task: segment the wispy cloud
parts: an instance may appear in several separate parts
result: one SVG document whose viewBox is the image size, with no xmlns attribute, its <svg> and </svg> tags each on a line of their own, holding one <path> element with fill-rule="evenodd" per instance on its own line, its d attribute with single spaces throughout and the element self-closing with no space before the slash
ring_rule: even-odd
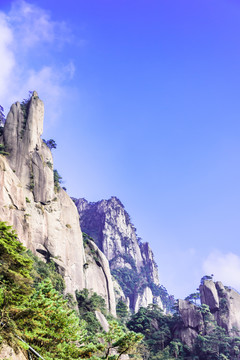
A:
<svg viewBox="0 0 240 360">
<path fill-rule="evenodd" d="M 26 97 L 29 90 L 37 90 L 40 96 L 44 100 L 47 110 L 48 118 L 50 123 L 56 120 L 60 113 L 60 103 L 62 103 L 66 91 L 65 84 L 65 80 L 70 80 L 74 77 L 75 71 L 75 67 L 73 61 L 69 60 L 64 60 L 60 63 L 54 56 L 53 51 L 61 51 L 65 43 L 68 43 L 72 38 L 71 32 L 66 23 L 52 20 L 51 15 L 46 10 L 23 0 L 18 1 L 13 1 L 11 9 L 9 13 L 0 12 L 0 49 L 1 53 L 0 62 L 0 103 L 7 111 L 11 103 Z"/>
<path fill-rule="evenodd" d="M 214 274 L 214 280 L 222 281 L 224 285 L 231 286 L 240 292 L 240 257 L 236 254 L 230 252 L 226 253 L 221 252 L 216 250 L 209 254 L 203 263 L 203 266 L 202 266 L 204 274 Z"/>
<path fill-rule="evenodd" d="M 23 0 L 19 0 L 13 2 L 11 10 L 9 14 L 9 22 L 13 27 L 15 31 L 15 36 L 19 39 L 21 39 L 21 47 L 23 44 L 22 50 L 30 48 L 40 44 L 57 42 L 56 45 L 63 44 L 61 43 L 69 42 L 71 38 L 71 32 L 66 23 L 62 21 L 62 22 L 53 21 L 49 13 L 45 10 L 33 4 L 27 2 Z"/>
</svg>

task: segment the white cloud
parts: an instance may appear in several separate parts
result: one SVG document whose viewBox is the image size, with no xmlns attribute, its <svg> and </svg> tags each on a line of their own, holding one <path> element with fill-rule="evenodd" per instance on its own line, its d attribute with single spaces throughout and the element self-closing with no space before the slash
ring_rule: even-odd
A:
<svg viewBox="0 0 240 360">
<path fill-rule="evenodd" d="M 57 22 L 52 20 L 48 12 L 33 4 L 31 4 L 23 0 L 18 0 L 13 3 L 11 10 L 9 14 L 9 20 L 15 30 L 15 35 L 20 39 L 22 50 L 23 52 L 26 48 L 28 49 L 41 43 L 51 43 L 57 40 L 57 44 L 69 41 L 71 37 L 71 33 L 67 26 L 64 22 Z"/>
<path fill-rule="evenodd" d="M 203 266 L 202 266 L 204 274 L 214 274 L 214 281 L 220 281 L 227 286 L 231 286 L 240 292 L 240 256 L 230 252 L 228 253 L 222 253 L 216 250 L 210 253 L 203 263 Z"/>
<path fill-rule="evenodd" d="M 13 43 L 13 34 L 11 28 L 8 26 L 6 16 L 2 13 L 0 13 L 0 54 L 1 52 L 0 61 L 0 98 L 2 98 L 7 89 L 7 85 L 8 86 L 11 79 L 11 75 L 13 72 L 15 64 L 15 57 L 13 52 L 11 49 L 11 47 Z"/>
<path fill-rule="evenodd" d="M 74 77 L 75 69 L 74 63 L 70 59 L 66 65 L 66 60 L 60 61 L 61 57 L 61 53 L 56 57 L 54 51 L 60 50 L 63 45 L 71 39 L 71 35 L 70 31 L 64 22 L 57 22 L 52 20 L 48 12 L 36 6 L 25 1 L 18 0 L 13 2 L 11 10 L 8 14 L 0 12 L 0 49 L 1 53 L 0 62 L 0 104 L 4 107 L 6 112 L 11 104 L 16 101 L 27 97 L 29 90 L 36 90 L 44 101 L 48 116 L 48 124 L 56 120 L 60 113 L 61 104 L 66 92 L 65 80 L 70 80 Z"/>
</svg>

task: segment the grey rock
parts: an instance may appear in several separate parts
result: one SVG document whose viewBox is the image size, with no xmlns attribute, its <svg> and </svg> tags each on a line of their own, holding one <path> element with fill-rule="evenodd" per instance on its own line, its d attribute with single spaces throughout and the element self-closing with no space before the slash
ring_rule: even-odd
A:
<svg viewBox="0 0 240 360">
<path fill-rule="evenodd" d="M 89 202 L 85 199 L 73 199 L 77 207 L 80 217 L 80 222 L 82 230 L 93 238 L 95 242 L 107 258 L 110 263 L 110 268 L 112 272 L 122 269 L 132 270 L 139 278 L 139 288 L 144 289 L 141 291 L 137 291 L 129 296 L 130 303 L 130 307 L 133 311 L 137 311 L 140 306 L 146 306 L 151 303 L 155 302 L 161 307 L 163 307 L 160 297 L 154 297 L 150 288 L 151 284 L 159 285 L 158 271 L 157 266 L 153 258 L 153 254 L 148 243 L 139 244 L 135 228 L 131 221 L 129 216 L 120 200 L 112 196 L 109 200 L 104 200 L 93 203 Z"/>
<path fill-rule="evenodd" d="M 108 332 L 109 330 L 109 325 L 107 320 L 103 314 L 99 311 L 95 311 L 95 314 L 97 319 L 101 325 L 104 331 Z"/>
<path fill-rule="evenodd" d="M 203 285 L 200 285 L 199 290 L 200 288 L 200 293 L 201 303 L 204 304 L 208 305 L 211 311 L 213 312 L 219 309 L 219 302 L 218 293 L 214 283 L 212 280 L 205 280 Z"/>
<path fill-rule="evenodd" d="M 114 292 L 108 262 L 104 255 L 99 251 L 98 260 L 101 265 L 90 268 L 87 273 L 91 272 L 92 280 L 83 270 L 83 266 L 86 262 L 86 257 L 84 252 L 78 212 L 73 202 L 62 188 L 57 192 L 54 191 L 53 170 L 53 163 L 51 151 L 41 139 L 43 124 L 44 107 L 36 92 L 34 92 L 29 103 L 28 112 L 24 115 L 20 103 L 13 104 L 7 118 L 4 130 L 4 144 L 9 152 L 9 156 L 0 156 L 0 218 L 14 227 L 22 243 L 45 261 L 52 259 L 56 264 L 66 283 L 66 291 L 74 295 L 76 290 L 81 290 L 87 285 L 106 299 L 108 307 L 112 314 L 115 314 L 115 305 Z"/>
<path fill-rule="evenodd" d="M 184 325 L 184 327 L 190 327 L 199 331 L 203 328 L 203 318 L 201 312 L 200 312 L 198 307 L 191 303 L 185 300 L 178 300 L 178 306 L 180 315 Z"/>
<path fill-rule="evenodd" d="M 112 315 L 116 316 L 116 308 L 114 291 L 113 284 L 108 261 L 105 256 L 100 250 L 95 243 L 89 240 L 87 246 L 85 250 L 86 258 L 84 273 L 85 283 L 84 287 L 95 292 L 104 298 L 109 311 Z"/>
<path fill-rule="evenodd" d="M 51 201 L 54 195 L 53 180 L 53 174 L 52 169 L 46 164 L 53 164 L 52 156 L 50 150 L 43 142 L 40 137 L 43 131 L 43 127 L 44 107 L 43 103 L 39 98 L 35 91 L 32 96 L 27 107 L 28 111 L 24 114 L 19 102 L 12 105 L 5 123 L 3 137 L 5 148 L 9 153 L 8 160 L 11 167 L 15 172 L 24 187 L 33 190 L 34 197 L 36 202 L 46 202 Z"/>
</svg>

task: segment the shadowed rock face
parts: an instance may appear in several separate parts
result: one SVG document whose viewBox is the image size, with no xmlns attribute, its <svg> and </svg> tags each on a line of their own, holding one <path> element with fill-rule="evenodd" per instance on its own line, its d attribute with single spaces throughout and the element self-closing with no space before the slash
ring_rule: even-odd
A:
<svg viewBox="0 0 240 360">
<path fill-rule="evenodd" d="M 75 295 L 75 290 L 81 290 L 86 286 L 104 297 L 111 313 L 115 315 L 115 303 L 113 287 L 108 262 L 104 255 L 96 250 L 97 255 L 100 266 L 92 265 L 88 271 L 83 271 L 83 266 L 86 262 L 82 239 L 82 234 L 79 223 L 79 216 L 76 208 L 70 197 L 60 188 L 58 192 L 54 191 L 53 161 L 51 151 L 42 140 L 44 107 L 36 92 L 34 92 L 24 112 L 19 102 L 12 105 L 5 124 L 1 141 L 4 141 L 5 148 L 9 153 L 8 157 L 0 155 L 0 219 L 7 222 L 14 227 L 22 243 L 45 261 L 51 259 L 57 264 L 59 271 L 64 277 L 66 285 L 66 291 Z"/>
<path fill-rule="evenodd" d="M 215 312 L 215 311 L 219 310 L 219 298 L 217 290 L 213 281 L 209 280 L 205 280 L 203 285 L 200 285 L 199 290 L 200 288 L 200 293 L 201 303 L 204 304 L 208 305 L 211 312 Z"/>
<path fill-rule="evenodd" d="M 127 295 L 130 300 L 124 299 L 130 302 L 131 309 L 136 312 L 140 306 L 146 306 L 154 302 L 162 308 L 162 303 L 160 297 L 154 296 L 150 287 L 150 283 L 152 284 L 159 285 L 157 266 L 153 258 L 153 254 L 147 242 L 139 245 L 135 228 L 131 222 L 128 214 L 119 199 L 113 197 L 108 200 L 104 200 L 94 203 L 90 203 L 84 199 L 73 199 L 77 207 L 80 217 L 80 222 L 82 230 L 93 238 L 95 242 L 110 262 L 110 267 L 112 272 L 122 269 L 128 271 L 133 271 L 139 279 L 139 284 L 141 287 L 141 291 L 136 290 Z"/>
</svg>

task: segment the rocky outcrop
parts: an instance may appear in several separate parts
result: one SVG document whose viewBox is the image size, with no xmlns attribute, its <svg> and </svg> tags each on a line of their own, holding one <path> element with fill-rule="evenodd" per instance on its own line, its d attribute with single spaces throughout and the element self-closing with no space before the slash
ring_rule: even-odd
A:
<svg viewBox="0 0 240 360">
<path fill-rule="evenodd" d="M 217 290 L 213 281 L 209 280 L 205 280 L 203 285 L 200 285 L 200 293 L 201 303 L 204 304 L 208 305 L 211 312 L 215 312 L 215 311 L 219 310 L 219 299 Z"/>
<path fill-rule="evenodd" d="M 178 338 L 191 348 L 192 347 L 197 336 L 200 334 L 204 335 L 209 334 L 213 331 L 216 325 L 224 328 L 229 336 L 238 336 L 240 329 L 240 294 L 228 287 L 224 287 L 220 281 L 215 283 L 211 280 L 204 280 L 200 286 L 200 295 L 201 305 L 204 305 L 205 307 L 195 305 L 185 300 L 178 300 L 178 308 L 181 321 L 175 329 L 175 337 Z"/>
<path fill-rule="evenodd" d="M 76 205 L 80 216 L 80 223 L 82 227 L 82 231 L 85 232 L 93 238 L 97 245 L 105 255 L 110 262 L 111 260 L 111 268 L 114 268 L 115 264 L 118 260 L 115 255 L 118 254 L 123 255 L 127 253 L 136 261 L 136 266 L 139 270 L 143 264 L 143 260 L 141 255 L 141 251 L 138 245 L 135 229 L 130 220 L 129 216 L 126 212 L 121 202 L 115 197 L 113 197 L 109 200 L 104 200 L 94 203 L 89 203 L 84 199 L 74 199 Z M 124 261 L 122 265 L 123 266 L 129 261 Z M 119 268 L 119 263 L 115 266 Z"/>
<path fill-rule="evenodd" d="M 229 335 L 234 335 L 238 336 L 240 329 L 240 294 L 233 289 L 228 287 L 224 287 L 221 282 L 214 282 L 210 280 L 205 280 L 203 285 L 201 287 L 200 285 L 201 302 L 209 306 L 210 310 L 214 315 L 216 321 L 219 326 L 223 327 L 227 331 Z"/>
<path fill-rule="evenodd" d="M 22 105 L 18 102 L 12 105 L 5 124 L 4 129 L 3 138 L 6 152 L 9 152 L 8 159 L 10 165 L 17 175 L 23 186 L 33 191 L 35 201 L 46 203 L 52 200 L 54 196 L 53 176 L 52 167 L 53 163 L 51 151 L 41 139 L 40 137 L 43 131 L 43 127 L 44 107 L 43 103 L 39 98 L 36 92 L 34 92 L 28 103 Z"/>
<path fill-rule="evenodd" d="M 175 330 L 175 337 L 179 338 L 179 339 L 189 347 L 191 348 L 193 345 L 195 340 L 198 335 L 204 328 L 203 318 L 201 312 L 200 312 L 198 307 L 188 301 L 184 300 L 178 300 L 178 306 L 179 314 L 181 318 L 181 322 L 177 327 Z"/>
<path fill-rule="evenodd" d="M 161 308 L 162 304 L 160 297 L 153 295 L 153 289 L 155 285 L 155 291 L 159 285 L 157 266 L 153 258 L 153 254 L 148 244 L 139 242 L 134 225 L 131 223 L 130 218 L 123 205 L 115 196 L 110 199 L 92 203 L 84 199 L 73 199 L 78 209 L 82 231 L 90 235 L 109 261 L 111 271 L 122 287 L 125 294 L 125 299 L 120 298 L 130 304 L 130 308 L 134 311 L 138 310 L 140 306 L 146 306 L 151 303 L 158 303 Z"/>
<path fill-rule="evenodd" d="M 43 129 L 43 123 L 44 107 L 36 92 L 33 93 L 30 99 L 21 104 L 18 102 L 13 104 L 7 117 L 1 140 L 8 155 L 0 155 L 0 221 L 6 221 L 13 226 L 17 233 L 21 242 L 45 261 L 53 260 L 56 264 L 66 283 L 66 291 L 74 295 L 76 290 L 80 290 L 87 286 L 105 298 L 110 311 L 115 314 L 114 292 L 108 262 L 102 253 L 98 252 L 97 258 L 100 265 L 91 265 L 88 270 L 84 270 L 84 264 L 86 263 L 78 212 L 72 200 L 60 186 L 54 186 L 53 165 L 52 155 L 50 150 L 40 137 Z"/>
<path fill-rule="evenodd" d="M 99 311 L 95 311 L 95 314 L 97 319 L 101 325 L 104 331 L 108 332 L 109 330 L 109 324 L 107 320 L 103 314 Z"/>
<path fill-rule="evenodd" d="M 5 343 L 1 345 L 0 352 L 0 359 L 13 360 L 27 360 L 27 354 L 23 354 L 25 353 L 19 349 L 17 350 L 19 351 L 15 352 L 14 349 Z"/>
<path fill-rule="evenodd" d="M 0 156 L 0 167 L 1 171 L 0 178 L 1 183 L 0 196 L 0 218 L 13 226 L 24 245 L 46 260 L 53 259 L 58 266 L 60 273 L 64 276 L 67 292 L 74 293 L 76 289 L 82 289 L 84 285 L 83 272 L 83 253 L 82 234 L 79 225 L 78 214 L 72 201 L 66 193 L 60 188 L 58 192 L 54 192 L 53 167 L 51 151 L 41 139 L 43 124 L 43 104 L 35 91 L 23 110 L 19 102 L 13 104 L 7 117 L 3 132 L 4 145 L 9 155 L 5 157 Z"/>
<path fill-rule="evenodd" d="M 86 261 L 84 265 L 84 273 L 85 283 L 84 287 L 95 292 L 100 295 L 104 298 L 107 305 L 109 311 L 116 317 L 116 309 L 114 291 L 110 270 L 108 261 L 105 256 L 100 250 L 94 242 L 88 240 L 88 241 L 85 247 Z"/>
<path fill-rule="evenodd" d="M 147 288 L 146 286 L 141 294 L 137 292 L 135 295 L 134 302 L 135 300 L 134 307 L 135 312 L 137 312 L 140 308 L 141 307 L 146 307 L 150 304 L 154 303 L 154 298 L 152 292 L 152 291 L 147 285 Z M 162 305 L 160 302 L 160 306 Z"/>
<path fill-rule="evenodd" d="M 146 267 L 148 274 L 152 274 L 151 275 L 152 282 L 156 285 L 160 285 L 159 284 L 158 268 L 156 263 L 154 260 L 154 256 L 152 251 L 149 245 L 150 244 L 146 242 L 144 243 L 140 243 L 140 247 L 141 253 L 143 260 L 145 268 Z"/>
</svg>

